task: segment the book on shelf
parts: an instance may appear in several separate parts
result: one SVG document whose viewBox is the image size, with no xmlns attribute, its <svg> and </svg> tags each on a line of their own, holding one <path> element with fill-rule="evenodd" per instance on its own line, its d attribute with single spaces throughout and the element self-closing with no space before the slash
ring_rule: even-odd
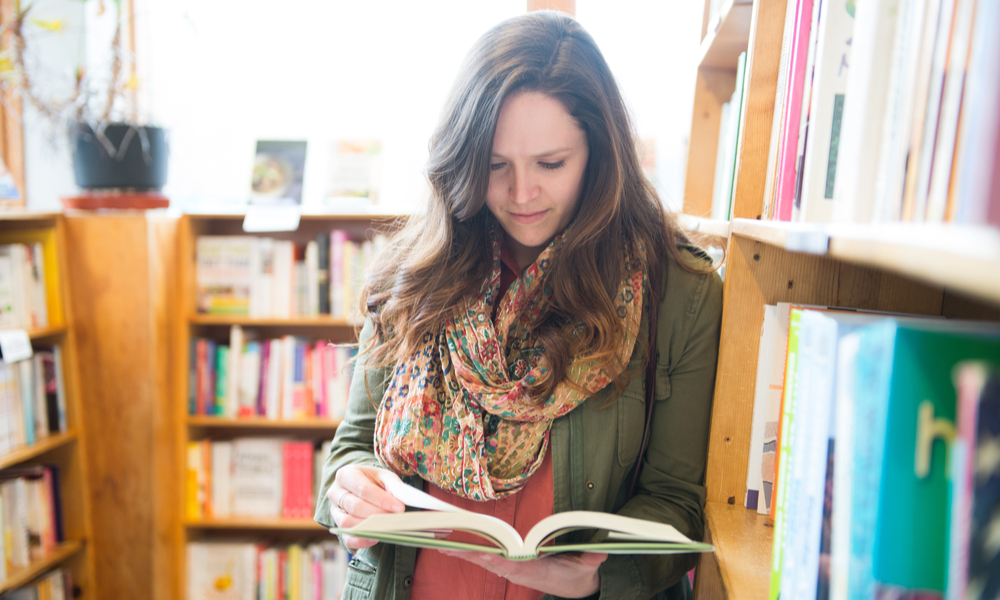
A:
<svg viewBox="0 0 1000 600">
<path fill-rule="evenodd" d="M 0 244 L 0 329 L 26 329 L 47 327 L 49 322 L 43 247 L 40 242 L 30 244 Z"/>
<path fill-rule="evenodd" d="M 949 552 L 947 600 L 984 600 L 1000 596 L 1000 551 L 992 537 L 997 529 L 1000 512 L 1000 462 L 997 458 L 1000 447 L 1000 363 L 967 362 L 957 365 L 953 374 L 958 400 L 956 436 L 951 449 L 951 530 Z"/>
<path fill-rule="evenodd" d="M 300 441 L 278 438 L 237 438 L 232 440 L 218 441 L 205 440 L 188 442 L 185 508 L 187 518 L 194 520 L 236 517 L 307 519 L 312 515 L 317 491 L 316 472 L 325 457 L 313 441 Z"/>
<path fill-rule="evenodd" d="M 1000 178 L 995 167 L 1000 159 L 1000 121 L 994 101 L 1000 93 L 1000 45 L 991 26 L 1000 15 L 993 3 L 971 0 L 875 0 L 859 3 L 838 0 L 791 0 L 786 9 L 765 180 L 763 218 L 815 222 L 954 222 L 972 225 L 1000 223 Z"/>
<path fill-rule="evenodd" d="M 371 240 L 353 240 L 345 230 L 333 230 L 304 243 L 253 236 L 199 236 L 197 242 L 196 278 L 197 312 L 204 314 L 241 315 L 257 318 L 281 318 L 327 316 L 349 319 L 359 318 L 357 303 L 363 282 L 362 273 L 386 241 L 383 234 L 375 234 Z"/>
<path fill-rule="evenodd" d="M 746 74 L 745 69 L 747 56 L 745 52 L 740 55 L 738 60 L 735 89 L 729 101 L 722 106 L 718 141 L 712 204 L 712 218 L 718 220 L 729 220 L 732 206 L 733 188 L 737 163 L 740 132 L 743 125 L 741 118 L 744 99 Z"/>
<path fill-rule="evenodd" d="M 405 546 L 483 552 L 500 555 L 511 560 L 528 560 L 559 552 L 594 552 L 614 554 L 671 554 L 715 551 L 711 545 L 692 541 L 670 525 L 606 513 L 587 511 L 572 511 L 557 513 L 539 521 L 523 538 L 514 528 L 501 519 L 460 509 L 399 481 L 386 478 L 383 482 L 387 490 L 407 506 L 424 509 L 416 512 L 386 513 L 371 516 L 350 528 L 332 528 L 331 533 L 352 535 Z M 593 529 L 596 534 L 590 542 L 570 544 L 554 541 L 562 534 L 581 529 Z M 466 538 L 455 533 L 473 534 L 473 541 Z"/>
<path fill-rule="evenodd" d="M 50 435 L 66 432 L 66 403 L 61 378 L 61 351 L 58 346 L 50 350 L 38 350 L 29 358 L 13 362 L 0 361 L 0 455 L 34 444 Z"/>
<path fill-rule="evenodd" d="M 74 596 L 70 572 L 64 569 L 59 568 L 48 572 L 29 584 L 4 593 L 3 598 L 7 600 L 72 600 Z"/>
<path fill-rule="evenodd" d="M 191 415 L 217 416 L 230 418 L 261 417 L 286 420 L 311 418 L 336 419 L 344 416 L 357 348 L 293 336 L 264 340 L 254 340 L 255 333 L 235 324 L 231 329 L 228 345 L 206 338 L 192 338 L 191 343 L 189 377 L 195 384 L 189 386 L 188 411 Z"/>
<path fill-rule="evenodd" d="M 346 582 L 348 554 L 334 542 L 272 546 L 245 542 L 223 541 L 190 542 L 186 547 L 188 568 L 187 597 L 191 600 L 256 600 L 260 598 L 294 598 L 324 600 L 340 600 Z"/>
<path fill-rule="evenodd" d="M 0 546 L 0 579 L 5 578 L 12 570 L 25 567 L 50 555 L 63 538 L 58 475 L 58 467 L 46 465 L 25 465 L 7 469 L 0 473 L 0 530 L 3 534 Z"/>
</svg>

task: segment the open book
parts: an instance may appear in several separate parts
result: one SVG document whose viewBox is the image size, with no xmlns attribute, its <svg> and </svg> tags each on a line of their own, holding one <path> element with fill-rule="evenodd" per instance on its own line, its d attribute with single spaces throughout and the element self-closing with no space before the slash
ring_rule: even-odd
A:
<svg viewBox="0 0 1000 600">
<path fill-rule="evenodd" d="M 387 478 L 383 481 L 387 490 L 406 505 L 427 510 L 420 512 L 390 513 L 375 515 L 350 528 L 332 528 L 331 532 L 338 535 L 346 534 L 405 546 L 494 553 L 513 560 L 529 560 L 548 554 L 563 552 L 594 552 L 614 554 L 670 554 L 714 551 L 713 546 L 692 541 L 670 525 L 605 513 L 585 511 L 572 511 L 554 514 L 538 522 L 523 539 L 513 527 L 500 519 L 463 510 L 436 499 L 404 483 Z M 607 534 L 597 536 L 596 541 L 574 544 L 547 544 L 564 533 L 583 529 L 599 530 Z M 482 544 L 441 539 L 440 534 L 456 530 L 472 533 L 482 538 Z"/>
</svg>

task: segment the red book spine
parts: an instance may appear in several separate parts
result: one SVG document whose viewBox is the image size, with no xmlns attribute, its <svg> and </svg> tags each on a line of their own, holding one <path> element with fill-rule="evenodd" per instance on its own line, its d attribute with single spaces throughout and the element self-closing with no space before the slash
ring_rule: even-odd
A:
<svg viewBox="0 0 1000 600">
<path fill-rule="evenodd" d="M 302 506 L 303 518 L 308 518 L 312 516 L 314 503 L 316 501 L 312 498 L 314 485 L 313 476 L 313 446 L 311 442 L 303 442 L 300 451 L 300 460 L 302 476 Z"/>
<path fill-rule="evenodd" d="M 286 442 L 283 446 L 283 469 L 282 518 L 294 518 L 294 505 L 295 501 L 294 497 L 295 489 L 294 484 L 295 474 L 294 446 L 295 442 Z"/>
</svg>

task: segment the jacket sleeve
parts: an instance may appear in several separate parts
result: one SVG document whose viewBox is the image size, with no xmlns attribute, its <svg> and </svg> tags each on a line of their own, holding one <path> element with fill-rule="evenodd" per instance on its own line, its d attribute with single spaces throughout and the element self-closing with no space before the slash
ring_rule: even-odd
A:
<svg viewBox="0 0 1000 600">
<path fill-rule="evenodd" d="M 618 513 L 623 515 L 671 524 L 690 539 L 700 542 L 704 536 L 705 471 L 722 313 L 722 279 L 715 273 L 700 275 L 685 271 L 672 264 L 668 272 L 667 291 L 660 308 L 657 342 L 658 352 L 654 409 L 649 440 L 636 493 Z M 601 566 L 601 598 L 647 598 L 679 581 L 697 562 L 698 554 L 613 556 Z"/>
<path fill-rule="evenodd" d="M 333 482 L 338 469 L 349 464 L 377 467 L 383 467 L 375 455 L 373 443 L 377 408 L 383 396 L 391 370 L 390 366 L 369 368 L 367 354 L 359 354 L 356 361 L 349 394 L 345 418 L 337 429 L 330 453 L 325 460 L 322 472 L 322 480 L 314 520 L 328 528 L 335 526 L 327 493 Z M 373 323 L 367 318 L 359 337 L 360 347 L 364 348 L 373 335 Z"/>
</svg>

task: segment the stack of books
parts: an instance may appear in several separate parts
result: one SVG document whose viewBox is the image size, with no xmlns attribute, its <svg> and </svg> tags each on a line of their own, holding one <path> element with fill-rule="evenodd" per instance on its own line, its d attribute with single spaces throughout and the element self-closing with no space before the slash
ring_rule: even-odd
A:
<svg viewBox="0 0 1000 600">
<path fill-rule="evenodd" d="M 42 243 L 34 244 L 10 244 L 0 245 L 0 329 L 31 328 L 41 328 L 49 325 L 47 302 L 45 264 Z"/>
<path fill-rule="evenodd" d="M 63 569 L 57 569 L 47 573 L 29 585 L 5 593 L 3 597 L 6 600 L 72 600 L 74 596 L 70 573 Z"/>
<path fill-rule="evenodd" d="M 0 360 L 0 455 L 25 446 L 29 446 L 50 435 L 67 431 L 65 395 L 62 374 L 62 361 L 60 348 L 56 346 L 52 350 L 35 352 L 32 357 L 10 363 Z"/>
<path fill-rule="evenodd" d="M 56 466 L 29 465 L 8 469 L 0 473 L 0 527 L 3 537 L 0 547 L 0 582 L 13 570 L 29 566 L 32 562 L 40 560 L 51 554 L 59 543 L 64 540 L 62 515 L 59 506 L 59 472 Z"/>
</svg>

